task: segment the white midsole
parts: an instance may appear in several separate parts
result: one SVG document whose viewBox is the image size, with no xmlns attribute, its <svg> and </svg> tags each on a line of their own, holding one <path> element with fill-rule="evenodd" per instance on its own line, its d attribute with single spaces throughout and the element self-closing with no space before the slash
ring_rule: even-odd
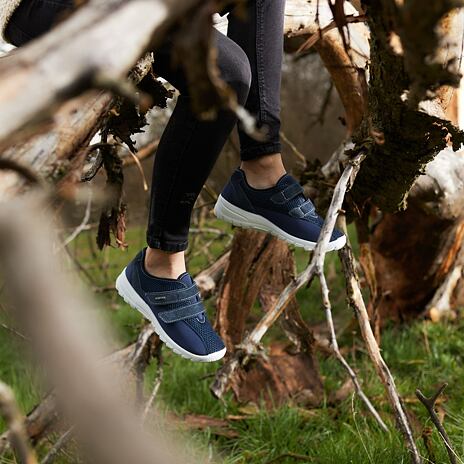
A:
<svg viewBox="0 0 464 464">
<path fill-rule="evenodd" d="M 206 355 L 198 355 L 190 352 L 181 347 L 173 340 L 169 336 L 164 330 L 158 321 L 148 305 L 137 293 L 128 280 L 124 269 L 118 277 L 116 281 L 116 288 L 121 297 L 132 307 L 140 312 L 147 319 L 152 323 L 156 332 L 164 343 L 176 353 L 187 359 L 198 362 L 213 362 L 223 358 L 226 352 L 226 348 L 216 352 Z"/>
<path fill-rule="evenodd" d="M 229 202 L 220 194 L 213 211 L 217 217 L 234 225 L 246 228 L 253 228 L 267 232 L 296 246 L 302 247 L 306 250 L 314 250 L 318 242 L 308 241 L 291 235 L 284 231 L 267 219 L 262 216 L 249 212 L 238 207 Z M 344 235 L 335 240 L 330 242 L 327 247 L 326 251 L 331 251 L 338 250 L 344 247 L 346 243 L 346 236 Z"/>
</svg>

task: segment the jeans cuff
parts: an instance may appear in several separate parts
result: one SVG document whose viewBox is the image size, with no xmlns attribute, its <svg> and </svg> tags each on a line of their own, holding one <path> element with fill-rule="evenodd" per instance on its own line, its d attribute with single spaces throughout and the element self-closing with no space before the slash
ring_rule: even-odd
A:
<svg viewBox="0 0 464 464">
<path fill-rule="evenodd" d="M 258 145 L 260 146 L 255 146 L 247 148 L 241 150 L 240 156 L 242 161 L 246 161 L 255 159 L 260 157 L 266 155 L 277 153 L 281 153 L 282 147 L 280 142 L 272 142 L 274 143 L 262 144 Z"/>
<path fill-rule="evenodd" d="M 160 249 L 167 252 L 178 252 L 186 250 L 188 247 L 188 241 L 178 242 L 162 240 L 158 238 L 147 236 L 147 243 L 150 248 Z"/>
</svg>

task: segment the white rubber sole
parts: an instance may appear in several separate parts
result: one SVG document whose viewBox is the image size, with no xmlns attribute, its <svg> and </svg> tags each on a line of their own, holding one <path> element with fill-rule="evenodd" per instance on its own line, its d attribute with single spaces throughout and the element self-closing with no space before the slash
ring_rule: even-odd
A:
<svg viewBox="0 0 464 464">
<path fill-rule="evenodd" d="M 295 246 L 304 248 L 309 251 L 315 249 L 317 243 L 301 239 L 293 236 L 284 231 L 267 219 L 262 216 L 244 210 L 230 203 L 220 194 L 213 211 L 217 217 L 234 225 L 239 227 L 256 229 L 267 232 Z M 346 236 L 344 235 L 339 238 L 329 243 L 327 247 L 326 252 L 338 250 L 344 247 L 346 243 Z"/>
<path fill-rule="evenodd" d="M 164 330 L 152 312 L 149 306 L 137 293 L 128 280 L 124 269 L 118 277 L 116 281 L 116 288 L 120 296 L 133 308 L 137 310 L 147 319 L 151 322 L 156 332 L 162 341 L 175 353 L 185 358 L 195 362 L 212 362 L 217 361 L 223 358 L 226 352 L 226 347 L 222 350 L 206 355 L 198 355 L 190 352 L 181 347 L 173 340 L 169 336 Z"/>
</svg>

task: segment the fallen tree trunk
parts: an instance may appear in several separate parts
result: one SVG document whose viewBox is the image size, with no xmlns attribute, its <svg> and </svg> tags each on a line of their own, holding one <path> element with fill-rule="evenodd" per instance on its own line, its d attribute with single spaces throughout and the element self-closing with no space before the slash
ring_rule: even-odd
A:
<svg viewBox="0 0 464 464">
<path fill-rule="evenodd" d="M 107 115 L 114 103 L 114 96 L 109 92 L 91 90 L 80 96 L 64 103 L 54 115 L 52 128 L 21 143 L 5 150 L 1 155 L 1 161 L 6 160 L 19 164 L 50 183 L 57 184 L 71 176 L 71 182 L 75 183 L 80 181 L 82 165 L 85 159 L 86 148 L 94 136 L 103 126 L 107 120 Z M 2 170 L 0 174 L 0 201 L 4 201 L 18 194 L 27 187 L 28 181 L 20 174 L 14 171 Z M 151 71 L 152 57 L 148 55 L 139 61 L 131 71 L 130 78 L 134 84 L 138 84 Z"/>
<path fill-rule="evenodd" d="M 410 1 L 395 13 L 388 9 L 387 2 L 369 2 L 368 8 L 370 12 L 372 71 L 369 86 L 369 103 L 367 115 L 370 134 L 358 140 L 359 147 L 369 146 L 371 151 L 361 170 L 354 191 L 354 199 L 362 213 L 358 224 L 359 236 L 371 293 L 371 317 L 378 323 L 383 319 L 405 320 L 426 313 L 436 318 L 453 310 L 462 300 L 462 246 L 464 215 L 462 196 L 464 167 L 462 151 L 454 152 L 464 140 L 462 132 L 452 125 L 458 121 L 448 119 L 449 109 L 459 76 L 457 66 L 462 54 L 463 13 L 442 1 L 435 9 Z M 400 35 L 396 48 L 386 38 L 387 33 Z M 417 110 L 414 105 L 425 97 L 434 99 L 419 103 Z M 435 32 L 431 35 L 429 26 L 435 21 Z M 417 61 L 425 53 L 429 57 L 422 62 Z M 380 20 L 381 16 L 389 17 L 391 21 Z M 407 100 L 404 92 L 409 88 Z"/>
<path fill-rule="evenodd" d="M 368 155 L 362 167 L 353 191 L 353 196 L 360 211 L 367 202 L 375 205 L 385 212 L 395 212 L 406 207 L 408 193 L 414 182 L 431 160 L 451 142 L 454 150 L 459 149 L 464 140 L 464 133 L 444 117 L 442 86 L 458 85 L 460 73 L 457 67 L 461 52 L 462 21 L 454 8 L 464 3 L 435 0 L 424 6 L 422 2 L 412 0 L 396 7 L 388 0 L 366 1 L 368 24 L 371 32 L 370 45 L 370 61 L 368 108 L 363 125 L 355 137 L 356 149 L 363 151 L 368 150 Z M 457 20 L 452 31 L 441 26 L 450 20 L 447 15 L 454 15 Z"/>
<path fill-rule="evenodd" d="M 107 87 L 117 90 L 118 80 L 124 80 L 131 68 L 146 50 L 160 42 L 167 29 L 179 18 L 201 2 L 197 0 L 176 1 L 172 0 L 156 0 L 149 2 L 138 0 L 127 2 L 120 0 L 91 0 L 68 19 L 49 33 L 2 60 L 0 64 L 0 148 L 3 149 L 15 141 L 15 136 L 24 137 L 25 130 L 30 134 L 51 115 L 56 105 L 91 88 Z"/>
</svg>

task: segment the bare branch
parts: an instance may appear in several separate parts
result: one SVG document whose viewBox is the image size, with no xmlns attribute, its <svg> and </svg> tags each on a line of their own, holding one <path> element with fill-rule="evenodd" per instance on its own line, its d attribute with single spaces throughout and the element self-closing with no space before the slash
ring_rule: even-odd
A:
<svg viewBox="0 0 464 464">
<path fill-rule="evenodd" d="M 440 387 L 435 394 L 431 397 L 426 397 L 418 388 L 416 391 L 416 396 L 421 402 L 427 410 L 430 416 L 432 421 L 436 427 L 445 445 L 449 458 L 451 464 L 457 464 L 456 453 L 452 445 L 448 435 L 441 422 L 434 408 L 436 402 L 439 397 L 444 391 L 448 384 L 444 382 Z"/>
<path fill-rule="evenodd" d="M 339 253 L 341 258 L 346 278 L 347 289 L 347 293 L 351 306 L 354 310 L 358 320 L 362 336 L 366 344 L 370 358 L 381 381 L 384 386 L 394 413 L 398 427 L 404 438 L 412 459 L 415 464 L 420 464 L 422 461 L 414 439 L 408 417 L 403 404 L 396 387 L 394 379 L 389 369 L 382 356 L 370 323 L 368 314 L 361 291 L 357 274 L 354 264 L 354 256 L 350 245 L 348 243 Z"/>
<path fill-rule="evenodd" d="M 57 456 L 61 449 L 65 447 L 72 438 L 73 436 L 73 427 L 71 427 L 61 436 L 52 448 L 41 462 L 41 464 L 52 464 Z"/>
<path fill-rule="evenodd" d="M 40 195 L 34 193 L 20 200 L 3 206 L 0 212 L 0 255 L 6 286 L 16 309 L 15 313 L 20 327 L 31 337 L 35 354 L 47 375 L 47 379 L 54 387 L 59 411 L 64 413 L 66 420 L 75 425 L 75 436 L 91 462 L 121 464 L 136 462 L 140 464 L 190 462 L 191 458 L 178 458 L 180 451 L 164 436 L 156 435 L 149 438 L 139 432 L 140 422 L 133 410 L 128 408 L 122 390 L 127 374 L 123 376 L 113 363 L 100 362 L 109 351 L 107 330 L 102 330 L 102 321 L 95 318 L 97 311 L 94 305 L 69 278 L 67 273 L 62 272 L 63 264 L 53 252 L 52 244 L 56 239 L 48 218 L 43 215 L 46 210 Z M 18 263 L 26 263 L 19 270 Z M 18 210 L 23 211 L 21 215 L 15 214 Z M 32 238 L 29 230 L 35 230 Z"/>
</svg>

